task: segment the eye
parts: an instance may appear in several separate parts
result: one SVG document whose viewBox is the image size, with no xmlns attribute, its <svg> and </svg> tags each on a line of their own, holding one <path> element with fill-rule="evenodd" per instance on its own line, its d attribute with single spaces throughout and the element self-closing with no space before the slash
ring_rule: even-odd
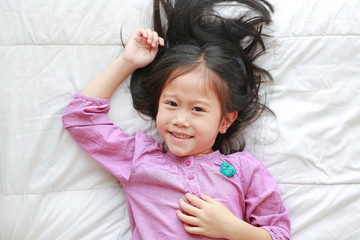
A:
<svg viewBox="0 0 360 240">
<path fill-rule="evenodd" d="M 205 110 L 203 108 L 199 107 L 194 107 L 193 110 L 197 112 L 204 112 Z"/>
<path fill-rule="evenodd" d="M 166 101 L 166 104 L 172 107 L 177 107 L 177 104 L 176 103 L 172 101 L 168 101 L 167 103 Z"/>
</svg>

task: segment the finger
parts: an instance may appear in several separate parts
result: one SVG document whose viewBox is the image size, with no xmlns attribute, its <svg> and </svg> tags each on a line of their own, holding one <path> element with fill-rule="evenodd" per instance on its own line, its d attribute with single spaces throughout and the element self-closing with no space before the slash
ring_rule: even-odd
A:
<svg viewBox="0 0 360 240">
<path fill-rule="evenodd" d="M 188 214 L 193 216 L 197 216 L 199 212 L 199 209 L 193 206 L 192 206 L 184 201 L 185 200 L 181 199 L 179 201 L 179 205 L 182 210 Z"/>
<path fill-rule="evenodd" d="M 148 44 L 152 44 L 153 40 L 153 31 L 149 29 L 146 29 L 146 32 L 148 36 L 147 41 Z"/>
<path fill-rule="evenodd" d="M 197 217 L 187 215 L 182 212 L 179 210 L 176 211 L 177 215 L 177 216 L 183 223 L 196 226 L 199 224 L 199 219 L 195 218 Z"/>
<path fill-rule="evenodd" d="M 206 202 L 211 203 L 217 203 L 217 201 L 210 197 L 204 194 L 202 194 L 201 193 L 200 198 Z"/>
<path fill-rule="evenodd" d="M 152 47 L 154 47 L 154 48 L 158 46 L 159 42 L 159 37 L 157 32 L 153 31 L 152 34 Z"/>
<path fill-rule="evenodd" d="M 139 29 L 138 32 L 138 36 L 146 38 L 148 38 L 148 35 L 145 29 Z"/>
<path fill-rule="evenodd" d="M 165 42 L 163 38 L 159 37 L 159 45 L 161 46 L 165 46 Z"/>
<path fill-rule="evenodd" d="M 148 34 L 145 29 L 138 29 L 137 34 L 136 32 L 136 36 L 135 38 L 138 43 L 143 44 L 147 44 Z"/>
<path fill-rule="evenodd" d="M 203 204 L 204 206 L 204 201 L 201 199 L 189 193 L 186 193 L 185 196 L 189 202 L 198 207 L 198 208 L 202 208 Z"/>
<path fill-rule="evenodd" d="M 195 226 L 187 225 L 189 224 L 184 224 L 184 228 L 188 233 L 192 234 L 203 235 L 203 229 L 199 227 Z"/>
<path fill-rule="evenodd" d="M 147 44 L 149 44 L 154 48 L 158 47 L 158 45 L 163 46 L 165 45 L 165 43 L 164 39 L 158 36 L 158 33 L 149 29 L 139 29 L 138 31 L 138 35 L 146 39 Z"/>
</svg>

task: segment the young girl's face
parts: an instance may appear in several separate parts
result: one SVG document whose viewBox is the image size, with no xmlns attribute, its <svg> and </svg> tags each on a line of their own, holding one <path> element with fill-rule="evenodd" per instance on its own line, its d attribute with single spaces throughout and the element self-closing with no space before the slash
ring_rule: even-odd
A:
<svg viewBox="0 0 360 240">
<path fill-rule="evenodd" d="M 166 143 L 172 154 L 179 156 L 195 156 L 207 154 L 213 152 L 212 147 L 219 132 L 225 133 L 230 124 L 223 118 L 222 114 L 220 101 L 212 87 L 205 83 L 203 71 L 198 68 L 190 72 L 177 77 L 165 86 L 160 96 L 156 123 L 159 133 Z"/>
</svg>

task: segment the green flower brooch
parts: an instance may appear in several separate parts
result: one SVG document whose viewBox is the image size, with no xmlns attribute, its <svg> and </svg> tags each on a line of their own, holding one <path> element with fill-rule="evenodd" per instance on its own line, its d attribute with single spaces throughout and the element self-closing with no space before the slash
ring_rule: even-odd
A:
<svg viewBox="0 0 360 240">
<path fill-rule="evenodd" d="M 231 166 L 228 162 L 222 162 L 221 165 L 220 172 L 227 177 L 229 177 L 233 176 L 236 172 L 236 171 L 235 167 Z"/>
</svg>

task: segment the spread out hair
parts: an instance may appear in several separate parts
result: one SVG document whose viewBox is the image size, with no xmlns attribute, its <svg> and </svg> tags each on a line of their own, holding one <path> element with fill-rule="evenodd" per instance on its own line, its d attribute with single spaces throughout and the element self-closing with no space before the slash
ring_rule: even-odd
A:
<svg viewBox="0 0 360 240">
<path fill-rule="evenodd" d="M 210 87 L 214 89 L 221 103 L 222 114 L 237 111 L 238 117 L 229 128 L 225 134 L 219 134 L 212 149 L 219 150 L 225 154 L 243 150 L 245 143 L 243 131 L 246 127 L 257 119 L 266 107 L 259 93 L 260 87 L 263 82 L 272 80 L 270 73 L 256 64 L 255 60 L 266 51 L 264 38 L 268 37 L 262 33 L 263 26 L 270 23 L 273 10 L 271 4 L 263 0 L 240 0 L 236 1 L 204 0 L 154 0 L 153 7 L 153 28 L 165 41 L 165 46 L 159 48 L 159 52 L 153 62 L 143 68 L 138 69 L 133 73 L 130 86 L 134 107 L 141 113 L 156 119 L 158 103 L 162 90 L 167 83 L 178 76 L 200 67 Z M 237 144 L 230 143 L 235 140 Z"/>
</svg>

